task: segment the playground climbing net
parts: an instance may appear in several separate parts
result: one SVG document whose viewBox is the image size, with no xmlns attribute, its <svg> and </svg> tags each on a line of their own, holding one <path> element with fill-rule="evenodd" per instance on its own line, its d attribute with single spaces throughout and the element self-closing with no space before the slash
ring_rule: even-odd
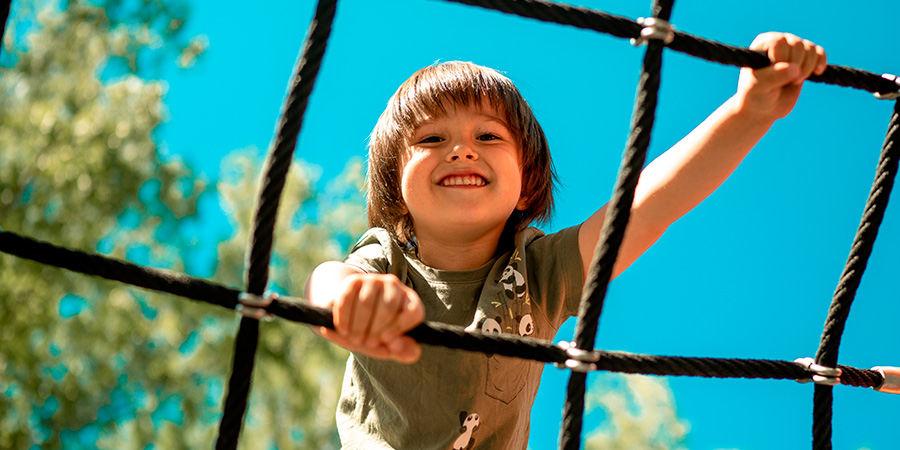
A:
<svg viewBox="0 0 900 450">
<path fill-rule="evenodd" d="M 669 23 L 674 0 L 654 0 L 651 17 L 635 21 L 598 11 L 537 0 L 447 0 L 529 18 L 606 33 L 646 47 L 629 138 L 606 217 L 605 230 L 597 249 L 586 281 L 573 342 L 553 343 L 510 335 L 486 335 L 439 323 L 424 323 L 408 334 L 421 343 L 535 360 L 570 369 L 560 449 L 579 449 L 587 372 L 600 370 L 643 374 L 735 378 L 790 379 L 815 382 L 813 428 L 813 449 L 831 449 L 832 387 L 838 384 L 873 388 L 883 392 L 900 393 L 900 369 L 888 367 L 861 369 L 837 364 L 837 353 L 843 329 L 880 225 L 897 170 L 900 147 L 896 143 L 900 121 L 900 80 L 891 75 L 879 75 L 853 68 L 830 65 L 824 73 L 809 80 L 866 90 L 880 99 L 896 100 L 877 168 L 876 176 L 849 256 L 833 297 L 816 357 L 790 361 L 652 356 L 594 350 L 594 341 L 613 264 L 627 224 L 638 176 L 644 163 L 655 112 L 664 47 L 726 65 L 759 68 L 771 63 L 759 53 L 710 41 L 675 30 Z M 144 267 L 96 254 L 72 250 L 0 230 L 0 251 L 50 265 L 237 310 L 263 306 L 268 314 L 312 325 L 333 327 L 331 312 L 311 306 L 300 299 L 265 294 L 276 212 L 305 111 L 325 50 L 336 8 L 336 0 L 319 0 L 303 47 L 294 69 L 293 79 L 271 148 L 259 197 L 249 253 L 246 286 L 242 291 L 182 274 Z M 216 449 L 236 449 L 245 414 L 259 331 L 259 321 L 246 314 L 241 320 Z M 10 7 L 0 10 L 4 28 Z"/>
</svg>

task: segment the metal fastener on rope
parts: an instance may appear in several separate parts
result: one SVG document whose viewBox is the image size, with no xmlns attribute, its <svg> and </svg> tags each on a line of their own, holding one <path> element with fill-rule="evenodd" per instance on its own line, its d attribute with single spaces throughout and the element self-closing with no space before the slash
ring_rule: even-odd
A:
<svg viewBox="0 0 900 450">
<path fill-rule="evenodd" d="M 562 363 L 554 363 L 557 368 L 567 368 L 571 370 L 584 373 L 597 370 L 597 363 L 600 358 L 600 353 L 588 351 L 577 348 L 575 342 L 561 341 L 558 345 L 565 351 L 569 359 Z"/>
<path fill-rule="evenodd" d="M 809 357 L 805 358 L 799 358 L 793 361 L 805 369 L 814 373 L 812 378 L 801 379 L 795 380 L 801 383 L 806 383 L 811 381 L 817 384 L 834 386 L 835 385 L 840 384 L 840 377 L 843 371 L 839 368 L 831 368 L 816 364 L 814 359 Z"/>
<path fill-rule="evenodd" d="M 274 300 L 278 298 L 277 294 L 273 292 L 268 292 L 263 296 L 243 292 L 238 295 L 239 304 L 234 308 L 237 312 L 246 317 L 259 320 L 270 321 L 274 319 L 273 315 L 267 312 L 265 308 L 269 306 Z"/>
<path fill-rule="evenodd" d="M 650 40 L 662 40 L 664 44 L 670 44 L 675 38 L 674 27 L 666 20 L 654 17 L 646 18 L 641 17 L 637 19 L 637 23 L 643 26 L 639 38 L 631 38 L 631 44 L 635 46 L 640 46 L 645 44 Z"/>
<path fill-rule="evenodd" d="M 890 74 L 883 74 L 882 77 L 893 82 L 897 85 L 897 91 L 884 94 L 877 92 L 873 94 L 876 98 L 881 99 L 891 100 L 900 99 L 900 77 Z"/>
<path fill-rule="evenodd" d="M 900 394 L 900 368 L 896 367 L 880 366 L 875 366 L 871 370 L 879 372 L 883 378 L 882 384 L 878 387 L 873 389 L 880 392 L 895 394 Z"/>
</svg>

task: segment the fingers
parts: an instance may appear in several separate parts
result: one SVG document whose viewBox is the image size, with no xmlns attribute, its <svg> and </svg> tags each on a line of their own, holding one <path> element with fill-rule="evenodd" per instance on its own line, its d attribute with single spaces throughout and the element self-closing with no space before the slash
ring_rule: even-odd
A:
<svg viewBox="0 0 900 450">
<path fill-rule="evenodd" d="M 785 83 L 800 84 L 812 74 L 822 74 L 827 66 L 827 57 L 823 48 L 808 40 L 803 39 L 791 34 L 770 32 L 759 35 L 749 47 L 754 50 L 763 51 L 773 64 L 770 71 L 775 73 L 772 77 L 782 78 Z"/>
<path fill-rule="evenodd" d="M 362 345 L 367 341 L 370 325 L 377 309 L 384 309 L 384 305 L 382 299 L 383 291 L 383 287 L 382 283 L 372 282 L 357 282 L 358 288 L 356 291 L 358 293 L 349 322 L 349 326 L 345 331 L 347 336 L 349 336 L 355 345 Z"/>
<path fill-rule="evenodd" d="M 323 336 L 353 351 L 361 352 L 371 357 L 392 359 L 402 362 L 413 362 L 419 358 L 421 350 L 418 344 L 404 334 L 424 321 L 424 306 L 415 291 L 404 285 L 394 275 L 374 274 L 348 276 L 332 306 L 335 326 L 335 330 L 320 330 Z"/>
<path fill-rule="evenodd" d="M 403 288 L 407 288 L 397 283 L 389 283 L 383 286 L 381 298 L 381 303 L 378 308 L 373 311 L 370 324 L 368 331 L 368 338 L 366 342 L 372 345 L 383 336 L 388 329 L 391 328 L 393 322 L 399 313 L 400 307 L 405 300 L 405 292 Z"/>
<path fill-rule="evenodd" d="M 817 45 L 815 49 L 817 58 L 816 67 L 815 65 L 814 73 L 817 75 L 822 75 L 825 71 L 827 67 L 827 55 L 823 47 Z"/>
<path fill-rule="evenodd" d="M 387 327 L 384 328 L 382 340 L 386 341 L 393 341 L 423 322 L 425 314 L 423 305 L 414 291 L 403 285 L 404 293 L 400 298 L 398 306 L 397 314 Z"/>
</svg>

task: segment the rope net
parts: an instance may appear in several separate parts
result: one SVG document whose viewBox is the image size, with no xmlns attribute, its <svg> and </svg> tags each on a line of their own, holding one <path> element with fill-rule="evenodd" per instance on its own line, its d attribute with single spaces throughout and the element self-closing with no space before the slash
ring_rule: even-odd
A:
<svg viewBox="0 0 900 450">
<path fill-rule="evenodd" d="M 426 322 L 407 333 L 420 343 L 533 360 L 571 369 L 560 441 L 560 449 L 580 448 L 587 371 L 599 370 L 633 374 L 727 378 L 791 379 L 800 381 L 821 380 L 822 369 L 841 369 L 839 377 L 816 385 L 814 397 L 813 449 L 831 449 L 832 384 L 878 388 L 886 381 L 880 371 L 837 365 L 838 348 L 849 312 L 883 218 L 898 165 L 900 118 L 900 100 L 895 103 L 872 187 L 852 247 L 831 304 L 814 364 L 791 361 L 661 356 L 594 350 L 599 321 L 613 265 L 627 224 L 637 182 L 649 145 L 657 101 L 664 47 L 724 65 L 758 68 L 771 64 L 763 54 L 744 48 L 730 46 L 669 29 L 668 39 L 648 38 L 629 135 L 605 221 L 604 233 L 597 245 L 585 284 L 573 343 L 552 344 L 546 341 L 510 335 L 485 334 L 435 322 Z M 73 250 L 6 231 L 0 231 L 0 251 L 24 259 L 236 310 L 241 293 L 262 295 L 267 285 L 275 218 L 305 112 L 325 51 L 335 14 L 337 0 L 320 0 L 295 66 L 288 96 L 283 106 L 276 136 L 271 145 L 260 190 L 249 251 L 246 286 L 243 291 L 179 273 L 146 267 L 96 254 Z M 533 19 L 595 31 L 626 39 L 642 39 L 643 24 L 599 11 L 538 0 L 447 0 Z M 247 407 L 259 331 L 259 321 L 245 317 L 240 322 L 216 449 L 236 449 Z M 814 75 L 808 80 L 869 91 L 880 98 L 896 99 L 900 88 L 894 80 L 858 69 L 830 64 L 822 75 Z M 333 328 L 332 311 L 314 307 L 298 297 L 275 297 L 266 312 L 290 321 Z M 668 23 L 675 0 L 653 0 L 652 17 Z M 9 12 L 9 1 L 0 6 L 0 37 Z"/>
</svg>

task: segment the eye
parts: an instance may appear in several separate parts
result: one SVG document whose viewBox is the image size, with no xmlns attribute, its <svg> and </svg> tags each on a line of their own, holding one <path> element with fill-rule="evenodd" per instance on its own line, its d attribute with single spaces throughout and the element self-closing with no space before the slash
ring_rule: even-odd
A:
<svg viewBox="0 0 900 450">
<path fill-rule="evenodd" d="M 431 136 L 427 136 L 416 143 L 420 144 L 437 143 L 444 141 L 443 140 L 440 136 L 432 135 Z"/>
<path fill-rule="evenodd" d="M 485 141 L 497 140 L 501 139 L 499 136 L 493 133 L 483 133 L 477 137 L 478 140 Z"/>
</svg>

